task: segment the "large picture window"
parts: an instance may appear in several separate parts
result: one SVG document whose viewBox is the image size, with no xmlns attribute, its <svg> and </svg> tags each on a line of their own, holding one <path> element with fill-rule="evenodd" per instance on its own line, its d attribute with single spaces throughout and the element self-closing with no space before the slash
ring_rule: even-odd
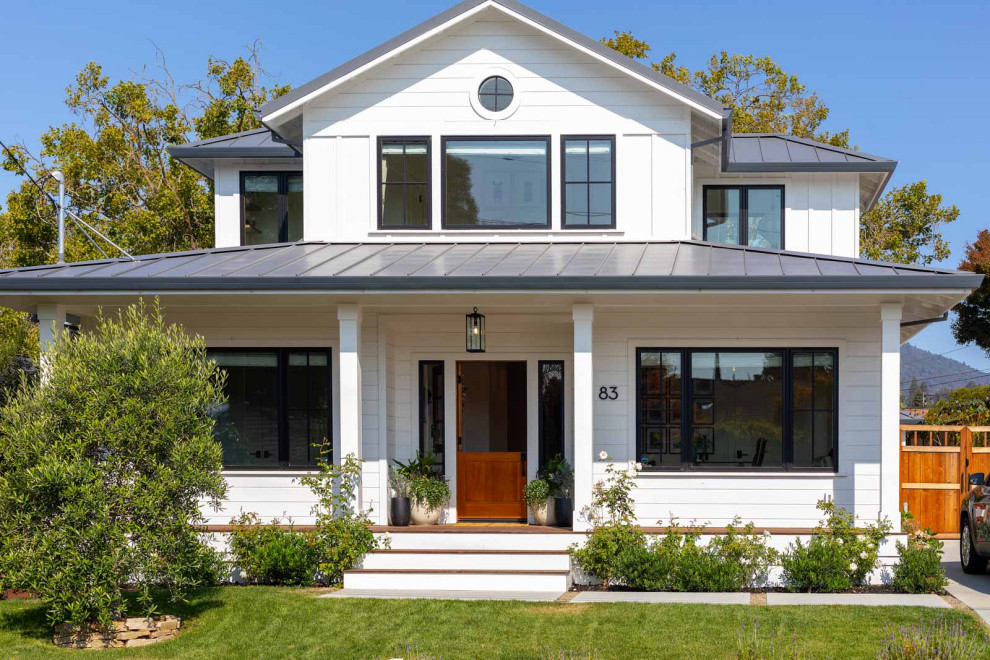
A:
<svg viewBox="0 0 990 660">
<path fill-rule="evenodd" d="M 430 228 L 430 145 L 429 138 L 379 138 L 380 155 L 378 172 L 379 188 L 379 228 Z"/>
<path fill-rule="evenodd" d="M 442 139 L 443 161 L 443 228 L 448 229 L 506 228 L 548 228 L 550 224 L 549 176 L 550 172 L 549 137 L 487 138 L 483 137 L 457 138 L 450 137 Z"/>
<path fill-rule="evenodd" d="M 615 228 L 615 136 L 561 136 L 563 189 L 562 198 L 563 228 Z"/>
<path fill-rule="evenodd" d="M 731 186 L 704 186 L 703 195 L 703 240 L 719 243 L 771 249 L 782 249 L 784 245 L 783 221 L 784 197 L 784 187 L 775 185 Z"/>
<path fill-rule="evenodd" d="M 637 351 L 637 454 L 645 469 L 749 470 L 835 470 L 837 463 L 837 352 L 833 349 L 780 349 L 762 350 L 740 349 L 642 349 Z"/>
<path fill-rule="evenodd" d="M 226 373 L 225 390 L 227 401 L 214 411 L 214 435 L 222 445 L 224 466 L 236 468 L 260 468 L 311 467 L 317 465 L 320 453 L 315 446 L 330 438 L 330 350 L 325 349 L 210 349 L 207 355 Z"/>
<path fill-rule="evenodd" d="M 243 172 L 241 176 L 242 245 L 256 245 L 296 241 L 303 239 L 303 176 L 301 172 Z"/>
</svg>

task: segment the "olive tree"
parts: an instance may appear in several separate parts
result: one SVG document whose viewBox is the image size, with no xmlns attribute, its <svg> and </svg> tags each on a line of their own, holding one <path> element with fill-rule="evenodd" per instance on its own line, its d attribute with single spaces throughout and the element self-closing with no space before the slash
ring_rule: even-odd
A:
<svg viewBox="0 0 990 660">
<path fill-rule="evenodd" d="M 221 450 L 213 438 L 211 413 L 222 400 L 222 378 L 206 356 L 204 341 L 166 323 L 157 303 L 149 309 L 141 302 L 111 317 L 100 317 L 95 330 L 72 339 L 62 334 L 48 360 L 51 370 L 44 382 L 25 382 L 0 411 L 0 586 L 36 591 L 45 604 L 50 622 L 98 623 L 108 628 L 112 621 L 128 614 L 129 602 L 147 616 L 155 611 L 152 589 L 163 588 L 173 600 L 218 574 L 219 557 L 197 530 L 203 503 L 217 507 L 225 495 Z M 124 598 L 126 588 L 134 588 L 135 599 Z"/>
</svg>

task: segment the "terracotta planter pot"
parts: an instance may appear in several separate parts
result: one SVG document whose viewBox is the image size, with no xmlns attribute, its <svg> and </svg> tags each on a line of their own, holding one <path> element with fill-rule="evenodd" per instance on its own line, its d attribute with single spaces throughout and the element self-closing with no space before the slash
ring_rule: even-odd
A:
<svg viewBox="0 0 990 660">
<path fill-rule="evenodd" d="M 535 525 L 544 526 L 549 525 L 550 514 L 553 508 L 553 498 L 547 499 L 547 501 L 540 505 L 530 507 L 533 517 Z"/>
<path fill-rule="evenodd" d="M 431 511 L 429 511 L 423 506 L 413 502 L 411 508 L 411 521 L 413 526 L 421 526 L 436 525 L 443 509 L 439 507 Z"/>
</svg>

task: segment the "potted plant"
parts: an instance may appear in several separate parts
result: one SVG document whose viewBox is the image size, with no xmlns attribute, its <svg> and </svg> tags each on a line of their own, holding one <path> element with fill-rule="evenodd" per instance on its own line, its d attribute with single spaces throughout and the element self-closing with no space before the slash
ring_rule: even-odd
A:
<svg viewBox="0 0 990 660">
<path fill-rule="evenodd" d="M 409 479 L 401 469 L 392 465 L 389 469 L 389 483 L 393 493 L 390 502 L 390 523 L 394 526 L 408 526 L 410 522 L 411 508 Z"/>
<path fill-rule="evenodd" d="M 552 500 L 550 496 L 550 485 L 547 481 L 538 478 L 526 484 L 523 490 L 523 498 L 532 513 L 536 525 L 545 526 L 548 524 L 548 515 Z"/>
<path fill-rule="evenodd" d="M 571 527 L 573 522 L 573 504 L 572 491 L 574 480 L 573 470 L 562 454 L 557 454 L 547 462 L 545 466 L 538 472 L 538 477 L 549 484 L 549 494 L 553 499 L 554 515 L 557 525 L 563 527 Z"/>
<path fill-rule="evenodd" d="M 436 458 L 431 452 L 417 454 L 417 457 L 406 462 L 396 461 L 398 471 L 408 479 L 408 489 L 411 503 L 410 516 L 412 525 L 436 525 L 444 507 L 451 497 L 450 488 L 445 478 L 436 468 Z"/>
</svg>

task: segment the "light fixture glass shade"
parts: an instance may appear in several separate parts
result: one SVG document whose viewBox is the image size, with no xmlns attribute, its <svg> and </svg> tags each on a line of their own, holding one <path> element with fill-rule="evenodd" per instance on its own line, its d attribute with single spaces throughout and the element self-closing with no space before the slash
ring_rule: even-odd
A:
<svg viewBox="0 0 990 660">
<path fill-rule="evenodd" d="M 466 314 L 466 351 L 470 353 L 484 353 L 486 348 L 485 331 L 485 316 L 479 313 L 475 306 L 473 313 Z"/>
</svg>

